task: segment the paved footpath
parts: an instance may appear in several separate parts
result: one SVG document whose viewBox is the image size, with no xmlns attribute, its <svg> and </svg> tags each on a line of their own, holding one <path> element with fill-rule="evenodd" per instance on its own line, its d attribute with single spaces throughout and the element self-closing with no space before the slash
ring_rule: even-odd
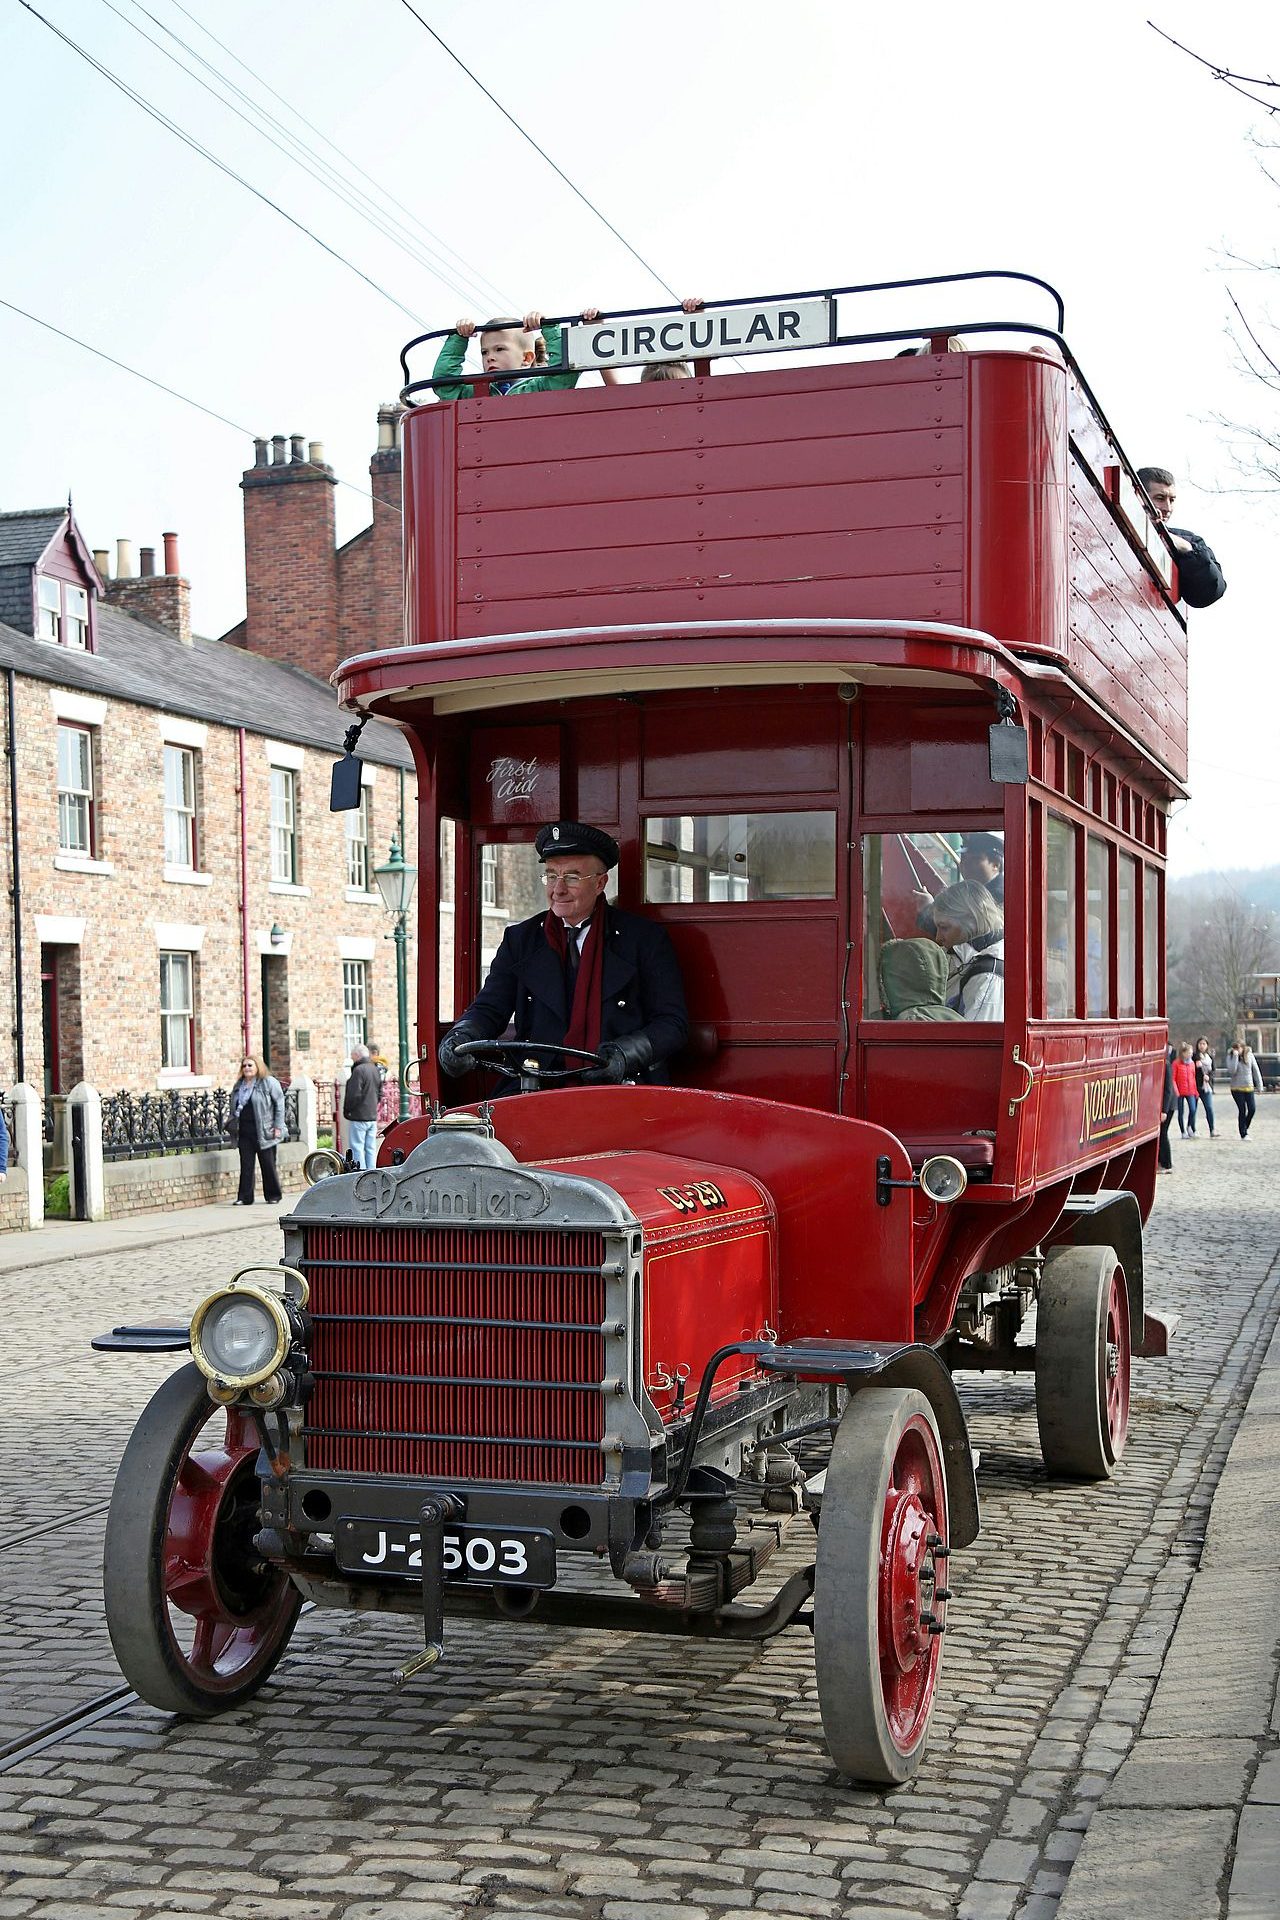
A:
<svg viewBox="0 0 1280 1920">
<path fill-rule="evenodd" d="M 1280 1101 L 1265 1101 L 1252 1140 L 1181 1143 L 1149 1231 L 1149 1297 L 1184 1314 L 1173 1356 L 1136 1367 L 1130 1441 L 1117 1480 L 1099 1489 L 1048 1481 L 1038 1457 L 1031 1382 L 969 1376 L 960 1385 L 982 1462 L 983 1537 L 953 1561 L 951 1629 L 926 1761 L 914 1783 L 892 1796 L 848 1788 L 825 1762 L 807 1635 L 792 1630 L 761 1649 L 566 1632 L 510 1623 L 452 1625 L 438 1678 L 397 1694 L 388 1677 L 413 1641 L 410 1621 L 308 1611 L 270 1686 L 251 1704 L 214 1722 L 175 1722 L 135 1702 L 15 1762 L 3 1749 L 121 1684 L 104 1629 L 99 1584 L 102 1524 L 115 1465 L 141 1404 L 173 1363 L 153 1356 L 93 1357 L 88 1336 L 115 1321 L 178 1317 L 237 1266 L 280 1256 L 272 1216 L 222 1208 L 0 1240 L 0 1918 L 212 1914 L 232 1920 L 463 1920 L 471 1913 L 576 1920 L 782 1920 L 783 1915 L 940 1920 L 1275 1920 L 1280 1914 L 1280 1729 L 1275 1702 L 1280 1622 Z"/>
</svg>

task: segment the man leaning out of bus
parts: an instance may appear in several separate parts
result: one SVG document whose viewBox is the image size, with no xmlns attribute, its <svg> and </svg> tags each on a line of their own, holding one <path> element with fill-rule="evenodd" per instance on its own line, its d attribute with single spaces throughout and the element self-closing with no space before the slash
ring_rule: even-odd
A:
<svg viewBox="0 0 1280 1920">
<path fill-rule="evenodd" d="M 467 318 L 458 320 L 453 333 L 445 338 L 435 364 L 433 378 L 444 383 L 436 388 L 438 398 L 452 401 L 474 398 L 474 385 L 453 377 L 461 373 L 470 338 L 479 332 L 482 365 L 485 375 L 494 375 L 488 392 L 503 398 L 575 387 L 579 376 L 576 371 L 539 372 L 537 368 L 558 364 L 561 356 L 561 329 L 553 323 L 544 324 L 542 312 L 533 309 L 520 320 L 498 318 L 479 324 Z"/>
<path fill-rule="evenodd" d="M 1161 467 L 1145 466 L 1138 469 L 1138 475 L 1177 555 L 1179 597 L 1191 608 L 1204 608 L 1217 602 L 1226 591 L 1225 577 L 1215 555 L 1200 536 L 1169 524 L 1176 499 L 1176 484 L 1172 472 Z"/>
</svg>

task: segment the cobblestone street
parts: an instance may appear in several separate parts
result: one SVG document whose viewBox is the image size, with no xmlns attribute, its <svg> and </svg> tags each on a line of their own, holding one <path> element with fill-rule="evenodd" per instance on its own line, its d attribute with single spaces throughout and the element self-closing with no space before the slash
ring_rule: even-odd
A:
<svg viewBox="0 0 1280 1920">
<path fill-rule="evenodd" d="M 416 1643 L 412 1619 L 307 1611 L 273 1679 L 253 1703 L 213 1722 L 175 1722 L 135 1701 L 0 1770 L 0 1918 L 208 1913 L 246 1920 L 449 1920 L 469 1912 L 621 1920 L 917 1915 L 926 1920 L 1052 1920 L 1092 1815 L 1140 1728 L 1195 1569 L 1216 1484 L 1280 1311 L 1280 1100 L 1265 1099 L 1251 1140 L 1179 1141 L 1148 1234 L 1148 1302 L 1183 1315 L 1170 1360 L 1136 1362 L 1130 1437 L 1117 1480 L 1102 1487 L 1047 1482 L 1039 1456 L 1031 1378 L 960 1378 L 980 1467 L 983 1534 L 953 1560 L 946 1654 L 925 1763 L 914 1783 L 891 1795 L 854 1790 L 833 1774 L 822 1742 L 810 1635 L 799 1627 L 760 1647 L 547 1629 L 513 1622 L 450 1624 L 439 1676 L 394 1691 L 390 1674 Z M 1 1274 L 6 1419 L 0 1444 L 0 1747 L 122 1686 L 103 1624 L 100 1577 L 103 1524 L 116 1464 L 137 1414 L 173 1357 L 93 1356 L 88 1339 L 115 1322 L 176 1319 L 238 1266 L 279 1259 L 279 1232 L 267 1223 L 235 1233 Z"/>
</svg>

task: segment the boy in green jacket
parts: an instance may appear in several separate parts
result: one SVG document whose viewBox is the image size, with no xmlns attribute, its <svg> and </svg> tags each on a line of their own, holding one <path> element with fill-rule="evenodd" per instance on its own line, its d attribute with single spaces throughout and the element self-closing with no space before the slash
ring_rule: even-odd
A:
<svg viewBox="0 0 1280 1920">
<path fill-rule="evenodd" d="M 445 339 L 435 364 L 434 378 L 450 382 L 436 388 L 437 397 L 450 401 L 474 398 L 473 385 L 451 378 L 462 371 L 469 339 L 479 330 L 484 374 L 495 375 L 488 392 L 503 397 L 575 387 L 579 376 L 577 370 L 543 373 L 530 371 L 540 364 L 534 338 L 542 329 L 547 363 L 558 364 L 561 352 L 561 330 L 555 323 L 544 326 L 541 311 L 527 312 L 522 321 L 500 319 L 477 326 L 471 319 L 459 319 L 453 333 Z"/>
</svg>

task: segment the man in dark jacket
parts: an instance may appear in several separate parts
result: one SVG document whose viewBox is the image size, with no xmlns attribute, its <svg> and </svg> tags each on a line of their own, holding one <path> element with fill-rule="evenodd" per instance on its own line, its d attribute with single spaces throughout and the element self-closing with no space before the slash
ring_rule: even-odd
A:
<svg viewBox="0 0 1280 1920">
<path fill-rule="evenodd" d="M 1200 536 L 1169 524 L 1176 499 L 1176 485 L 1172 473 L 1163 467 L 1139 467 L 1137 472 L 1159 520 L 1165 524 L 1167 534 L 1177 554 L 1179 596 L 1189 607 L 1200 608 L 1212 605 L 1224 595 L 1227 583 L 1215 555 Z"/>
<path fill-rule="evenodd" d="M 356 1163 L 365 1169 L 372 1169 L 375 1163 L 376 1132 L 381 1086 L 381 1079 L 367 1046 L 358 1043 L 352 1049 L 352 1067 L 346 1083 L 343 1101 L 343 1115 L 347 1122 L 348 1145 Z"/>
<path fill-rule="evenodd" d="M 678 964 L 664 929 L 654 922 L 612 907 L 604 898 L 608 874 L 619 858 L 616 842 L 600 829 L 572 821 L 543 826 L 534 843 L 544 869 L 550 910 L 507 928 L 482 991 L 441 1043 L 438 1057 L 444 1073 L 455 1077 L 469 1071 L 470 1060 L 456 1051 L 462 1042 L 498 1038 L 512 1021 L 516 1040 L 572 1047 L 600 1055 L 600 1065 L 585 1064 L 584 1081 L 665 1083 L 664 1061 L 682 1046 L 689 1026 Z M 574 1068 L 575 1062 L 547 1054 L 545 1066 Z"/>
</svg>

